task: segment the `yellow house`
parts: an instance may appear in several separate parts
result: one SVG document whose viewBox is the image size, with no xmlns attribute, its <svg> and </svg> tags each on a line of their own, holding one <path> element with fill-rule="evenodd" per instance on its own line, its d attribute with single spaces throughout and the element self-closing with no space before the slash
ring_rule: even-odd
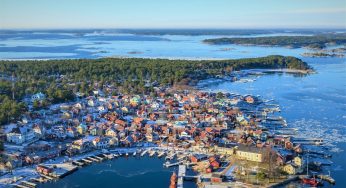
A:
<svg viewBox="0 0 346 188">
<path fill-rule="evenodd" d="M 258 148 L 251 146 L 244 146 L 240 145 L 236 150 L 236 156 L 240 159 L 251 161 L 258 162 L 263 162 L 263 157 L 262 150 L 259 148 Z"/>
<path fill-rule="evenodd" d="M 287 173 L 288 174 L 293 175 L 297 173 L 297 169 L 296 171 L 297 168 L 292 164 L 287 164 L 283 167 L 283 171 Z"/>
<path fill-rule="evenodd" d="M 235 150 L 234 148 L 219 147 L 216 146 L 215 149 L 219 154 L 224 155 L 233 155 Z"/>
<path fill-rule="evenodd" d="M 293 161 L 292 161 L 288 163 L 283 167 L 283 171 L 284 171 L 289 174 L 291 175 L 298 174 L 303 172 L 303 166 L 304 162 L 303 162 L 302 158 L 297 156 L 297 157 L 294 158 Z"/>
<path fill-rule="evenodd" d="M 298 156 L 296 156 L 293 160 L 295 165 L 297 165 L 299 167 L 303 166 L 304 162 L 302 158 Z"/>
</svg>

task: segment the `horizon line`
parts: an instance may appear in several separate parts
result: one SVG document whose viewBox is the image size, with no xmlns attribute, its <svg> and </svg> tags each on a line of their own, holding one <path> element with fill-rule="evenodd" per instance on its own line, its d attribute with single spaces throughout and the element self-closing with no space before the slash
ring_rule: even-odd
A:
<svg viewBox="0 0 346 188">
<path fill-rule="evenodd" d="M 79 30 L 131 30 L 182 30 L 267 30 L 271 29 L 278 30 L 310 30 L 314 29 L 323 30 L 345 30 L 346 32 L 346 27 L 328 27 L 330 28 L 322 27 L 189 27 L 181 27 L 176 28 L 170 27 L 161 27 L 163 28 L 155 27 L 146 27 L 148 28 L 140 27 L 118 27 L 120 28 L 112 27 L 78 27 L 74 28 L 70 27 L 62 28 L 64 27 L 58 28 L 53 27 L 51 28 L 42 28 L 36 27 L 38 28 L 0 28 L 0 31 L 7 30 Z"/>
</svg>

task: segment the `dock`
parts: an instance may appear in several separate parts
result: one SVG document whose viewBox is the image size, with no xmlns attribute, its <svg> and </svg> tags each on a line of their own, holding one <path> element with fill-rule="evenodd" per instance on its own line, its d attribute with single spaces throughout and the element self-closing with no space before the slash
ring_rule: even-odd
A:
<svg viewBox="0 0 346 188">
<path fill-rule="evenodd" d="M 164 166 L 168 168 L 173 166 L 177 166 L 181 164 L 181 162 L 171 163 L 167 161 L 168 162 L 164 163 Z"/>
<path fill-rule="evenodd" d="M 141 154 L 141 156 L 144 156 L 148 151 L 149 150 L 144 150 Z"/>
<path fill-rule="evenodd" d="M 327 175 L 317 175 L 317 177 L 334 185 L 336 182 L 331 176 Z"/>
<path fill-rule="evenodd" d="M 93 162 L 87 159 L 80 159 L 83 161 L 87 163 L 87 164 L 91 164 Z"/>
<path fill-rule="evenodd" d="M 31 187 L 36 187 L 36 184 L 31 182 L 26 181 L 22 181 L 22 183 Z"/>
<path fill-rule="evenodd" d="M 108 159 L 113 159 L 115 156 L 112 154 L 101 154 Z"/>
<path fill-rule="evenodd" d="M 165 153 L 166 152 L 161 151 L 163 152 L 159 152 L 158 155 L 159 158 L 163 156 Z"/>
<path fill-rule="evenodd" d="M 99 156 L 94 156 L 95 159 L 96 157 L 99 161 L 103 161 L 101 160 L 105 159 Z"/>
<path fill-rule="evenodd" d="M 39 179 L 35 178 L 32 178 L 29 180 L 40 183 L 44 183 L 45 181 L 41 176 Z"/>
<path fill-rule="evenodd" d="M 24 188 L 31 188 L 23 185 L 18 184 L 14 184 L 15 187 Z"/>
<path fill-rule="evenodd" d="M 169 153 L 166 157 L 165 159 L 167 160 L 171 160 L 175 157 L 175 153 Z"/>
<path fill-rule="evenodd" d="M 186 166 L 184 165 L 179 165 L 178 174 L 177 188 L 183 188 L 183 180 L 186 174 Z"/>
<path fill-rule="evenodd" d="M 99 162 L 99 160 L 93 157 L 88 157 L 85 159 L 91 160 L 89 161 Z"/>
<path fill-rule="evenodd" d="M 72 164 L 79 166 L 84 166 L 84 163 L 79 161 L 73 161 Z"/>
<path fill-rule="evenodd" d="M 43 174 L 39 174 L 44 178 L 45 178 L 49 180 L 53 180 L 54 178 L 51 177 Z"/>
</svg>

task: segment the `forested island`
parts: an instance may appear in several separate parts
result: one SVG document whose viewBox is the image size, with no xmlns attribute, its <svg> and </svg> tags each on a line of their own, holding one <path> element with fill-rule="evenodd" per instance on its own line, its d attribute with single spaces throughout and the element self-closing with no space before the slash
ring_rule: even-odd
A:
<svg viewBox="0 0 346 188">
<path fill-rule="evenodd" d="M 343 57 L 346 55 L 338 53 L 333 53 L 317 52 L 304 52 L 306 53 L 302 53 L 301 55 L 307 57 Z"/>
<path fill-rule="evenodd" d="M 300 48 L 304 47 L 312 49 L 321 49 L 325 48 L 328 44 L 333 45 L 346 45 L 346 33 L 335 33 L 333 34 L 320 34 L 309 36 L 282 36 L 260 37 L 234 38 L 222 38 L 206 39 L 202 41 L 206 43 L 216 45 L 229 44 L 250 45 L 273 46 L 278 46 L 294 48 Z"/>
<path fill-rule="evenodd" d="M 225 75 L 235 70 L 255 68 L 284 68 L 302 70 L 307 71 L 311 70 L 308 64 L 297 58 L 288 56 L 266 56 L 268 57 L 238 59 L 234 60 L 179 60 L 157 59 L 129 58 L 78 59 L 64 60 L 52 60 L 42 61 L 38 60 L 22 61 L 0 61 L 1 82 L 0 83 L 0 124 L 4 124 L 14 120 L 22 113 L 27 112 L 27 107 L 21 101 L 25 97 L 42 91 L 48 98 L 39 104 L 34 104 L 34 108 L 44 107 L 52 103 L 57 103 L 69 101 L 75 98 L 77 93 L 88 96 L 95 90 L 101 90 L 107 94 L 117 94 L 108 92 L 135 93 L 150 93 L 154 86 L 184 86 L 188 85 L 192 86 L 200 80 L 210 78 L 219 75 Z"/>
</svg>

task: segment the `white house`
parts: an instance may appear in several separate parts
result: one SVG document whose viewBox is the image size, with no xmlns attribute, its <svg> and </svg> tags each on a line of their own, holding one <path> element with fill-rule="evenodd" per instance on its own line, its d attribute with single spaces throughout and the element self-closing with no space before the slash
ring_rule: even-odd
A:
<svg viewBox="0 0 346 188">
<path fill-rule="evenodd" d="M 31 100 L 32 102 L 36 101 L 40 101 L 45 99 L 46 97 L 42 92 L 38 92 L 40 93 L 37 93 L 33 95 L 32 94 Z"/>
<path fill-rule="evenodd" d="M 102 138 L 98 137 L 96 138 L 92 141 L 92 142 L 95 148 L 100 149 L 104 149 L 109 147 L 110 143 L 110 139 L 108 138 Z"/>
<path fill-rule="evenodd" d="M 93 107 L 94 107 L 95 103 L 93 99 L 89 99 L 91 100 L 88 100 L 88 106 Z"/>
<path fill-rule="evenodd" d="M 21 144 L 25 142 L 29 142 L 35 139 L 35 135 L 34 132 L 26 127 L 15 127 L 17 128 L 13 128 L 10 132 L 6 134 L 7 140 L 9 142 L 11 142 L 17 144 Z"/>
</svg>

